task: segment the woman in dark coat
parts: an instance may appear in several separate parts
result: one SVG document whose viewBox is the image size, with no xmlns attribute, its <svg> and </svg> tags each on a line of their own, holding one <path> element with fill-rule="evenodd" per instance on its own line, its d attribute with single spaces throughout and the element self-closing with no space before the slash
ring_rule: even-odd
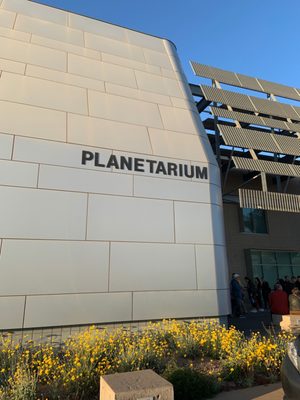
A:
<svg viewBox="0 0 300 400">
<path fill-rule="evenodd" d="M 262 282 L 262 295 L 265 309 L 269 309 L 269 294 L 271 293 L 271 289 L 268 282 L 267 281 L 263 279 Z"/>
</svg>

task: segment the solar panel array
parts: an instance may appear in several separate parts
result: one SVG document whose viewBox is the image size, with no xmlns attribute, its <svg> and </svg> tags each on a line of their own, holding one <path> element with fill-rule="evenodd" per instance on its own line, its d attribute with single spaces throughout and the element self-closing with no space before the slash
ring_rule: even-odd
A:
<svg viewBox="0 0 300 400">
<path fill-rule="evenodd" d="M 191 62 L 192 69 L 197 76 L 219 81 L 219 82 L 234 86 L 262 92 L 264 93 L 277 95 L 277 96 L 300 101 L 300 89 L 295 88 L 288 86 L 248 76 L 240 74 L 205 65 L 195 62 Z"/>
<path fill-rule="evenodd" d="M 288 104 L 279 103 L 274 101 L 269 100 L 230 91 L 204 85 L 200 85 L 201 90 L 205 99 L 212 102 L 219 103 L 238 109 L 262 114 L 270 116 L 282 118 L 286 119 L 289 118 L 296 121 L 300 121 L 300 107 L 296 107 Z"/>
<path fill-rule="evenodd" d="M 218 124 L 218 128 L 221 133 L 225 143 L 227 145 L 268 152 L 280 154 L 286 154 L 296 156 L 300 155 L 300 139 L 289 137 L 276 134 L 263 132 L 226 125 Z"/>
<path fill-rule="evenodd" d="M 241 207 L 262 208 L 272 210 L 277 210 L 295 212 L 300 212 L 300 196 L 283 193 L 268 192 L 265 174 L 290 177 L 300 177 L 300 165 L 294 163 L 300 155 L 300 106 L 279 102 L 273 95 L 289 99 L 300 101 L 300 89 L 295 88 L 240 74 L 192 62 L 192 67 L 196 75 L 211 79 L 215 82 L 215 86 L 199 85 L 200 93 L 206 101 L 198 105 L 200 112 L 209 105 L 212 114 L 217 121 L 217 134 L 221 134 L 225 145 L 235 148 L 242 148 L 251 150 L 238 157 L 233 155 L 232 160 L 236 168 L 247 171 L 256 171 L 261 173 L 262 179 L 263 191 L 245 190 L 239 190 L 240 202 Z M 221 89 L 220 83 L 267 94 L 266 98 L 251 96 L 245 93 Z M 267 155 L 274 158 L 274 162 L 266 160 Z M 212 125 L 209 119 L 206 126 L 211 129 Z"/>
<path fill-rule="evenodd" d="M 293 168 L 293 165 L 285 163 L 270 161 L 250 159 L 251 158 L 232 157 L 234 163 L 236 167 L 243 170 L 252 171 L 258 171 L 267 173 L 272 175 L 293 176 L 300 176 L 298 171 Z"/>
<path fill-rule="evenodd" d="M 285 131 L 296 132 L 300 132 L 300 124 L 295 124 L 275 119 L 269 118 L 265 118 L 252 114 L 245 113 L 233 111 L 230 111 L 224 108 L 215 107 L 211 106 L 211 111 L 214 116 L 220 117 L 249 124 L 265 127 L 269 127 L 279 129 Z"/>
</svg>

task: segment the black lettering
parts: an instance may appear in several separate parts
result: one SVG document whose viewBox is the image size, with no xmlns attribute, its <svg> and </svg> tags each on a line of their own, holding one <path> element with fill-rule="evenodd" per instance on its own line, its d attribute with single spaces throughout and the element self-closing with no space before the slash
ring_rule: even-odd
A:
<svg viewBox="0 0 300 400">
<path fill-rule="evenodd" d="M 169 175 L 191 178 L 204 179 L 208 179 L 208 167 L 195 166 L 186 164 L 166 163 L 160 161 L 122 156 L 120 156 L 118 160 L 117 156 L 112 154 L 106 164 L 101 163 L 101 153 L 83 150 L 81 164 L 86 165 L 90 161 L 94 161 L 94 165 L 97 167 L 111 168 L 112 167 L 119 169 L 140 172 L 145 172 L 145 161 L 149 166 L 149 172 L 151 173 Z"/>
<path fill-rule="evenodd" d="M 204 179 L 208 179 L 207 167 L 200 168 L 202 167 L 198 166 L 197 166 L 195 167 L 196 171 L 196 178 Z"/>
<path fill-rule="evenodd" d="M 183 165 L 181 164 L 179 164 L 179 176 L 183 176 Z"/>
<path fill-rule="evenodd" d="M 158 174 L 161 172 L 165 175 L 167 175 L 167 172 L 163 162 L 161 161 L 159 161 L 157 166 L 156 171 L 155 173 Z"/>
<path fill-rule="evenodd" d="M 144 159 L 135 158 L 134 161 L 134 170 L 137 172 L 145 172 L 144 167 Z"/>
<path fill-rule="evenodd" d="M 188 172 L 189 167 L 186 163 L 184 166 L 184 173 L 187 178 L 193 178 L 194 176 L 194 166 L 191 166 L 190 168 L 191 170 L 189 174 L 189 170 Z"/>
<path fill-rule="evenodd" d="M 154 160 L 147 160 L 145 161 L 149 163 L 149 167 L 150 173 L 154 173 L 154 164 L 155 164 L 158 162 Z"/>
<path fill-rule="evenodd" d="M 81 163 L 82 165 L 86 165 L 86 162 L 89 161 L 93 160 L 94 156 L 94 154 L 92 152 L 88 151 L 82 151 L 82 159 Z"/>
<path fill-rule="evenodd" d="M 131 171 L 132 169 L 132 157 L 128 157 L 128 158 L 124 156 L 121 156 L 120 159 L 120 167 L 123 171 L 126 167 L 126 169 Z"/>
<path fill-rule="evenodd" d="M 98 167 L 105 167 L 105 164 L 101 164 L 99 161 L 100 161 L 100 155 L 97 151 L 95 154 L 95 158 L 94 165 Z"/>
<path fill-rule="evenodd" d="M 172 175 L 177 176 L 177 165 L 174 163 L 169 163 L 167 164 L 168 170 L 168 175 Z"/>
<path fill-rule="evenodd" d="M 119 169 L 119 166 L 118 161 L 115 155 L 111 155 L 106 166 L 106 168 L 116 167 L 114 168 Z"/>
</svg>

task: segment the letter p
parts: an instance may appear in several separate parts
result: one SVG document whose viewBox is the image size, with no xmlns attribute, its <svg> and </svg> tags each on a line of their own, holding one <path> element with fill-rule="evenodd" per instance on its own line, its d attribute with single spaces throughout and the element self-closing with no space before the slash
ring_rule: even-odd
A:
<svg viewBox="0 0 300 400">
<path fill-rule="evenodd" d="M 92 152 L 88 151 L 82 151 L 82 160 L 81 164 L 84 165 L 86 165 L 86 162 L 89 161 L 93 160 L 94 158 L 94 154 Z"/>
</svg>

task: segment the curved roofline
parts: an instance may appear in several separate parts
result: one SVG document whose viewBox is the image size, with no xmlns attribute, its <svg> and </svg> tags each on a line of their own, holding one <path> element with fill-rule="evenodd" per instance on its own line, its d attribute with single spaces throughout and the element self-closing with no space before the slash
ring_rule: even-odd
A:
<svg viewBox="0 0 300 400">
<path fill-rule="evenodd" d="M 169 41 L 175 48 L 177 52 L 177 47 L 173 41 L 167 38 L 158 36 L 134 29 L 121 25 L 117 24 L 93 17 L 83 14 L 82 14 L 59 7 L 55 7 L 50 5 L 41 3 L 37 0 L 27 0 L 29 1 L 47 7 L 59 10 L 73 14 L 101 22 L 111 25 L 116 26 L 133 31 L 139 33 L 154 37 L 160 39 Z"/>
</svg>

